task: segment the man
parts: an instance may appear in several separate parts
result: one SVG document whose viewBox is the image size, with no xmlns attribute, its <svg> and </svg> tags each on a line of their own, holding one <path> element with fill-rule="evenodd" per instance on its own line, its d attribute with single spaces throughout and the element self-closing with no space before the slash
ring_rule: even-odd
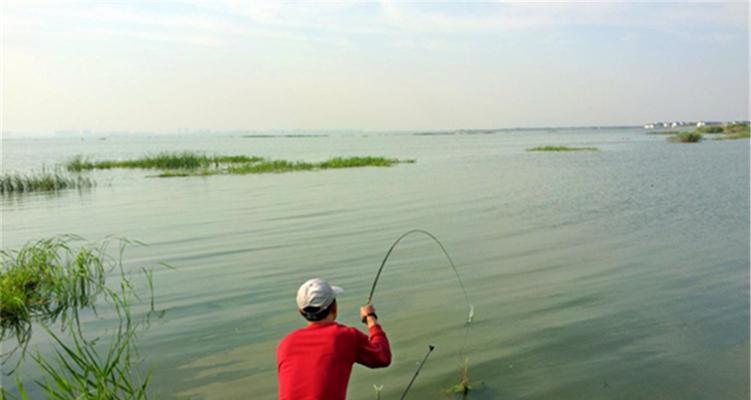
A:
<svg viewBox="0 0 751 400">
<path fill-rule="evenodd" d="M 391 361 L 390 347 L 385 333 L 380 326 L 373 305 L 367 305 L 360 308 L 360 318 L 369 328 L 369 337 L 354 327 L 345 326 L 335 322 L 338 309 L 336 295 L 342 292 L 341 288 L 331 285 L 323 279 L 316 278 L 306 282 L 298 289 L 297 302 L 299 313 L 308 321 L 308 325 L 291 333 L 282 340 L 277 349 L 277 357 L 280 400 L 344 400 L 352 367 L 355 362 L 370 368 L 387 367 Z"/>
</svg>

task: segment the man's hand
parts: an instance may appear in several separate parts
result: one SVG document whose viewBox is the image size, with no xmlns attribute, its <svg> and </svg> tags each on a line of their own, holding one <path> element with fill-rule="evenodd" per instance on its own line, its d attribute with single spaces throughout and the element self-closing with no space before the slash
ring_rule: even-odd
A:
<svg viewBox="0 0 751 400">
<path fill-rule="evenodd" d="M 360 307 L 360 313 L 361 321 L 367 324 L 368 328 L 378 324 L 377 317 L 374 306 L 372 304 L 368 304 Z"/>
</svg>

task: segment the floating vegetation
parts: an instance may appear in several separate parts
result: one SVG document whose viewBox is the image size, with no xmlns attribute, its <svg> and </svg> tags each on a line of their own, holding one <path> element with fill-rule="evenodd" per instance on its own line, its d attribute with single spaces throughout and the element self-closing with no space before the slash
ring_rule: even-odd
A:
<svg viewBox="0 0 751 400">
<path fill-rule="evenodd" d="M 480 381 L 476 382 L 472 382 L 469 375 L 469 367 L 468 358 L 465 357 L 460 380 L 458 383 L 444 390 L 444 393 L 448 395 L 461 395 L 462 399 L 466 399 L 471 391 L 475 391 L 482 387 L 483 383 Z"/>
<path fill-rule="evenodd" d="M 243 175 L 248 174 L 281 173 L 299 171 L 305 171 L 363 167 L 388 167 L 402 163 L 414 163 L 416 160 L 406 160 L 390 159 L 382 157 L 338 157 L 319 162 L 292 161 L 284 160 L 271 160 L 265 159 L 261 161 L 229 165 L 227 168 L 204 171 L 196 171 L 186 170 L 166 173 L 158 176 L 163 177 L 190 176 L 199 176 L 225 174 Z"/>
<path fill-rule="evenodd" d="M 713 140 L 722 140 L 743 139 L 751 137 L 748 123 L 734 123 L 732 124 L 705 126 L 696 128 L 693 132 L 668 132 L 673 135 L 667 139 L 672 142 L 691 143 L 700 142 L 703 138 L 703 134 L 708 134 L 714 136 Z"/>
<path fill-rule="evenodd" d="M 81 171 L 99 169 L 113 169 L 117 168 L 130 169 L 158 169 L 169 170 L 190 169 L 207 168 L 212 167 L 217 168 L 223 165 L 243 163 L 250 163 L 263 160 L 263 158 L 254 156 L 233 155 L 229 156 L 209 156 L 204 154 L 185 151 L 187 152 L 168 152 L 145 156 L 137 159 L 125 160 L 112 160 L 92 161 L 82 156 L 78 156 L 69 161 L 65 166 L 69 171 Z"/>
<path fill-rule="evenodd" d="M 724 131 L 724 127 L 722 126 L 717 125 L 714 125 L 710 126 L 706 126 L 698 127 L 695 131 L 699 133 L 712 134 L 723 133 Z"/>
<path fill-rule="evenodd" d="M 701 141 L 704 136 L 700 133 L 696 132 L 686 132 L 671 136 L 667 139 L 672 142 L 689 143 L 696 143 Z"/>
<path fill-rule="evenodd" d="M 221 170 L 215 169 L 206 169 L 190 170 L 185 169 L 181 170 L 168 170 L 160 172 L 156 177 L 178 177 L 201 176 L 206 176 L 215 175 L 221 173 Z"/>
<path fill-rule="evenodd" d="M 599 151 L 598 147 L 580 147 L 558 146 L 540 146 L 536 147 L 527 149 L 528 152 L 562 152 L 583 151 Z"/>
<path fill-rule="evenodd" d="M 81 240 L 78 236 L 67 235 L 28 243 L 19 250 L 0 252 L 2 267 L 0 271 L 0 314 L 2 341 L 15 337 L 15 347 L 3 356 L 3 365 L 18 348 L 23 349 L 17 365 L 9 374 L 14 374 L 23 360 L 31 334 L 32 323 L 39 324 L 53 340 L 54 355 L 49 359 L 38 352 L 31 356 L 43 373 L 43 379 L 35 381 L 48 398 L 68 400 L 79 399 L 146 399 L 150 374 L 142 375 L 138 369 L 139 361 L 134 358 L 137 353 L 133 340 L 141 323 L 133 320 L 129 305 L 133 298 L 139 299 L 135 287 L 123 269 L 121 259 L 109 256 L 108 249 L 114 240 L 105 240 L 100 243 L 73 247 L 73 242 Z M 87 339 L 84 335 L 79 318 L 79 311 L 89 309 L 96 315 L 95 303 L 102 298 L 106 301 L 101 307 L 111 307 L 119 322 L 111 337 Z M 146 323 L 154 310 L 152 272 L 143 268 L 151 296 L 151 310 L 146 316 Z M 115 271 L 119 272 L 119 288 L 113 290 L 105 284 L 106 276 Z M 21 399 L 28 398 L 22 379 L 16 375 L 17 391 Z M 120 258 L 131 241 L 121 239 L 116 241 Z M 52 331 L 51 325 L 61 321 L 61 331 L 69 336 L 70 341 Z M 0 399 L 16 398 L 0 387 Z M 105 353 L 97 344 L 100 340 L 109 341 Z"/>
<path fill-rule="evenodd" d="M 53 172 L 44 171 L 37 173 L 33 173 L 28 175 L 20 174 L 2 174 L 0 177 L 0 195 L 7 195 L 31 192 L 53 192 L 68 189 L 85 189 L 93 187 L 96 185 L 94 180 L 88 177 L 82 176 L 71 176 L 58 172 Z"/>
<path fill-rule="evenodd" d="M 743 123 L 738 124 L 731 124 L 723 128 L 724 137 L 716 138 L 716 140 L 723 140 L 742 139 L 751 137 L 751 132 L 749 124 Z"/>
<path fill-rule="evenodd" d="M 402 163 L 415 163 L 414 159 L 402 160 L 371 156 L 359 157 L 336 157 L 320 162 L 276 160 L 253 156 L 236 155 L 228 156 L 208 156 L 203 154 L 190 152 L 180 153 L 162 153 L 131 160 L 113 160 L 91 161 L 80 156 L 74 158 L 66 164 L 66 169 L 73 171 L 80 171 L 98 169 L 130 168 L 149 169 L 159 169 L 164 170 L 156 177 L 172 177 L 205 176 L 225 174 L 251 174 L 270 173 L 364 167 L 372 166 L 379 167 L 387 167 Z"/>
</svg>

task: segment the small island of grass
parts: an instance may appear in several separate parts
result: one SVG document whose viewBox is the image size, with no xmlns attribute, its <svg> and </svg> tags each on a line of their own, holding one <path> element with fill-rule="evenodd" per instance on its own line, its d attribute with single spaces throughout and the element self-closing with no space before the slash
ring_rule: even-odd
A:
<svg viewBox="0 0 751 400">
<path fill-rule="evenodd" d="M 156 177 L 175 177 L 225 175 L 237 175 L 271 173 L 366 167 L 388 167 L 402 163 L 414 163 L 416 160 L 403 160 L 380 157 L 367 156 L 363 157 L 337 157 L 319 162 L 277 160 L 254 156 L 237 155 L 225 156 L 208 156 L 200 153 L 183 152 L 179 153 L 162 153 L 129 160 L 109 160 L 91 161 L 80 156 L 73 159 L 66 164 L 67 170 L 76 171 L 123 168 L 128 169 L 157 169 L 162 170 Z"/>
<path fill-rule="evenodd" d="M 697 143 L 701 141 L 703 137 L 702 133 L 696 132 L 682 132 L 684 133 L 679 133 L 671 136 L 667 139 L 672 142 L 689 143 Z"/>
<path fill-rule="evenodd" d="M 693 131 L 678 132 L 674 131 L 668 132 L 664 132 L 664 134 L 669 134 L 668 141 L 679 143 L 697 143 L 703 140 L 705 134 L 713 136 L 713 140 L 722 140 L 745 139 L 751 137 L 748 123 L 729 123 L 731 124 L 703 126 L 698 127 Z"/>
<path fill-rule="evenodd" d="M 540 146 L 536 147 L 527 149 L 528 152 L 564 152 L 585 151 L 599 151 L 598 147 L 581 147 L 559 146 Z"/>
</svg>

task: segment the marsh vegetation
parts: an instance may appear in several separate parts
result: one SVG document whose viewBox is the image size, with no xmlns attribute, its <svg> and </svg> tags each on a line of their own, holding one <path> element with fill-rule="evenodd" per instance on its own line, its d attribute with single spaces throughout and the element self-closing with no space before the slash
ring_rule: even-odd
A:
<svg viewBox="0 0 751 400">
<path fill-rule="evenodd" d="M 94 180 L 88 177 L 77 175 L 73 176 L 60 172 L 52 172 L 44 171 L 28 174 L 2 174 L 0 177 L 0 195 L 7 195 L 31 192 L 53 192 L 68 189 L 86 189 L 94 187 L 96 184 Z"/>
<path fill-rule="evenodd" d="M 35 381 L 48 398 L 67 400 L 82 399 L 146 399 L 149 376 L 138 368 L 137 352 L 133 340 L 137 331 L 154 311 L 151 269 L 143 269 L 151 296 L 150 309 L 144 320 L 136 320 L 131 313 L 131 301 L 139 298 L 135 283 L 123 268 L 121 259 L 126 247 L 134 243 L 124 239 L 103 241 L 96 244 L 75 245 L 82 239 L 71 234 L 28 243 L 19 250 L 0 252 L 0 337 L 3 343 L 12 343 L 11 350 L 2 356 L 3 366 L 18 353 L 16 365 L 11 371 L 17 385 L 17 396 L 0 387 L 0 399 L 29 398 L 17 367 L 24 361 L 33 326 L 42 328 L 52 340 L 54 356 L 46 356 L 38 351 L 31 355 L 44 377 Z M 82 328 L 80 312 L 88 309 L 95 317 L 100 308 L 106 308 L 116 316 L 116 325 L 111 335 L 103 337 L 87 337 Z M 120 285 L 107 285 L 106 278 L 114 273 Z M 118 255 L 112 257 L 110 249 Z M 106 346 L 96 344 L 105 341 Z"/>
<path fill-rule="evenodd" d="M 145 156 L 140 158 L 127 160 L 110 160 L 92 161 L 82 156 L 78 156 L 66 163 L 65 167 L 70 171 L 82 171 L 100 169 L 153 169 L 172 170 L 181 169 L 218 168 L 224 165 L 233 164 L 258 162 L 264 159 L 260 157 L 239 155 L 225 156 L 209 156 L 198 152 L 168 152 Z"/>
<path fill-rule="evenodd" d="M 684 132 L 672 136 L 667 139 L 672 142 L 691 143 L 695 143 L 700 142 L 703 138 L 703 134 L 696 132 Z"/>
<path fill-rule="evenodd" d="M 581 147 L 559 146 L 537 146 L 539 147 L 528 148 L 527 151 L 530 152 L 562 152 L 583 151 L 599 151 L 598 147 Z"/>
<path fill-rule="evenodd" d="M 254 156 L 235 155 L 229 156 L 212 156 L 191 152 L 163 153 L 130 160 L 111 160 L 91 161 L 79 156 L 66 163 L 66 169 L 73 171 L 80 171 L 98 169 L 130 168 L 147 169 L 162 169 L 156 177 L 172 177 L 205 176 L 225 174 L 234 174 L 238 175 L 333 169 L 365 167 L 388 167 L 401 163 L 414 163 L 416 160 L 402 160 L 371 156 L 359 157 L 337 157 L 319 162 L 277 160 Z"/>
<path fill-rule="evenodd" d="M 749 124 L 745 123 L 735 123 L 733 124 L 704 126 L 696 128 L 694 131 L 680 132 L 663 132 L 672 136 L 667 139 L 672 142 L 687 143 L 696 143 L 702 141 L 705 134 L 713 136 L 713 140 L 724 140 L 743 139 L 751 137 L 749 129 Z"/>
</svg>

